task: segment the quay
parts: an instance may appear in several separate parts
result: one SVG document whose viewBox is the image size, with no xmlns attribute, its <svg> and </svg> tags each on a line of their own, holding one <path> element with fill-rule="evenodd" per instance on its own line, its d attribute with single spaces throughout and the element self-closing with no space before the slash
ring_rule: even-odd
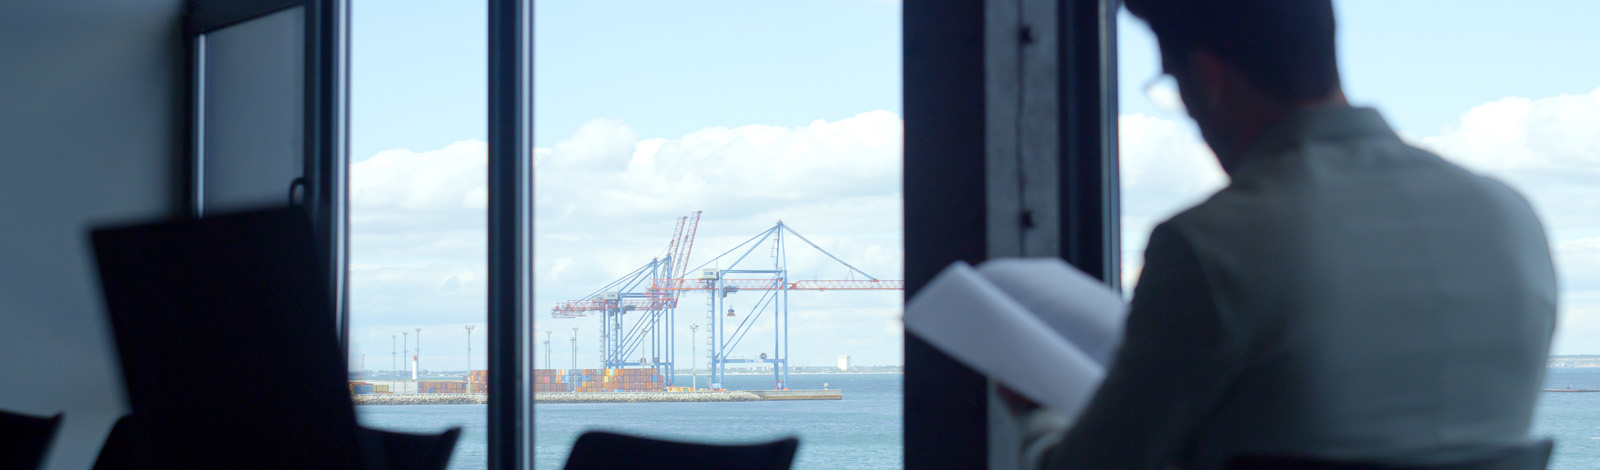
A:
<svg viewBox="0 0 1600 470">
<path fill-rule="evenodd" d="M 564 392 L 536 393 L 534 402 L 538 404 L 614 403 L 709 402 L 742 402 L 788 400 L 842 400 L 841 390 L 790 390 L 786 391 L 708 391 L 686 392 Z M 354 405 L 433 405 L 456 404 L 486 404 L 486 393 L 434 393 L 428 394 L 401 393 L 397 394 L 363 394 L 353 395 Z"/>
<path fill-rule="evenodd" d="M 759 397 L 763 400 L 769 401 L 790 400 L 842 400 L 842 390 L 832 389 L 834 390 L 777 390 L 745 391 Z"/>
</svg>

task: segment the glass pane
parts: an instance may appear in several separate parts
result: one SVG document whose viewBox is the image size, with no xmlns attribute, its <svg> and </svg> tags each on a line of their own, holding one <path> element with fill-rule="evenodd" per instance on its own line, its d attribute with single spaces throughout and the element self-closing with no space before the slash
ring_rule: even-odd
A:
<svg viewBox="0 0 1600 470">
<path fill-rule="evenodd" d="M 880 468 L 901 466 L 901 312 L 902 230 L 899 5 L 894 2 L 634 2 L 630 1 L 538 2 L 536 34 L 535 163 L 537 384 L 536 424 L 537 468 L 560 468 L 579 433 L 593 429 L 696 442 L 756 442 L 793 435 L 802 439 L 796 469 Z"/>
<path fill-rule="evenodd" d="M 351 381 L 364 384 L 355 396 L 359 421 L 365 426 L 392 431 L 436 433 L 455 426 L 463 429 L 449 467 L 455 469 L 483 468 L 487 461 L 486 407 L 481 389 L 486 386 L 486 207 L 487 203 L 486 128 L 487 2 L 361 1 L 352 2 L 350 220 Z"/>
<path fill-rule="evenodd" d="M 304 18 L 303 7 L 296 7 L 203 35 L 202 114 L 200 134 L 203 140 L 200 184 L 203 210 L 208 213 L 269 205 L 287 205 L 290 183 L 304 172 Z"/>
<path fill-rule="evenodd" d="M 1492 2 L 1371 2 L 1335 1 L 1339 27 L 1340 64 L 1345 91 L 1353 105 L 1376 107 L 1405 140 L 1466 168 L 1507 183 L 1527 197 L 1545 225 L 1560 280 L 1559 320 L 1544 388 L 1600 390 L 1600 293 L 1600 175 L 1600 83 L 1600 64 L 1572 58 L 1600 55 L 1600 33 L 1585 21 L 1600 12 L 1594 3 L 1578 1 L 1541 2 L 1539 8 L 1508 8 Z M 1145 83 L 1160 72 L 1156 46 L 1148 28 L 1124 11 L 1119 20 L 1120 120 L 1125 282 L 1131 286 L 1139 272 L 1144 242 L 1153 224 L 1199 201 L 1228 182 L 1187 116 L 1164 113 L 1143 93 Z M 1592 422 L 1600 412 L 1600 393 L 1543 393 L 1531 434 L 1557 440 L 1551 469 L 1593 469 L 1600 456 Z"/>
</svg>

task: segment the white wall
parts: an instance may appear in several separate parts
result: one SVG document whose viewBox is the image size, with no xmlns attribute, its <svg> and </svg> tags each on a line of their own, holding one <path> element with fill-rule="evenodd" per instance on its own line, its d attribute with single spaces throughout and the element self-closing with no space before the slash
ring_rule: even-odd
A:
<svg viewBox="0 0 1600 470">
<path fill-rule="evenodd" d="M 6 0 L 0 3 L 0 409 L 35 414 L 67 413 L 46 465 L 51 469 L 88 469 L 113 420 L 125 410 L 120 378 L 85 230 L 92 225 L 168 215 L 178 211 L 183 141 L 184 55 L 181 24 L 182 0 Z"/>
</svg>

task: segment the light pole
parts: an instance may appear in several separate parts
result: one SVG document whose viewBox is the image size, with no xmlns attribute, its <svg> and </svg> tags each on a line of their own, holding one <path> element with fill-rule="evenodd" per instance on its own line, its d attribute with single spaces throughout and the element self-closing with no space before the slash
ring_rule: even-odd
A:
<svg viewBox="0 0 1600 470">
<path fill-rule="evenodd" d="M 405 377 L 403 372 L 401 378 L 402 382 L 401 393 L 406 393 L 405 381 Z M 410 354 L 409 343 L 407 342 L 403 342 L 402 350 Z M 408 341 L 409 337 L 409 332 L 402 332 L 402 341 Z M 411 361 L 408 359 L 408 369 L 411 369 L 410 365 Z"/>
<path fill-rule="evenodd" d="M 418 335 L 418 343 L 416 349 L 416 354 L 417 370 L 420 375 L 420 326 L 414 329 Z"/>
<path fill-rule="evenodd" d="M 397 353 L 395 348 L 398 343 L 398 339 L 399 335 L 392 335 L 392 343 L 391 354 L 392 358 L 391 371 L 392 374 L 397 372 Z"/>
<path fill-rule="evenodd" d="M 578 328 L 574 326 L 573 331 L 573 335 L 570 340 L 572 349 L 572 369 L 577 369 L 577 334 Z"/>
<path fill-rule="evenodd" d="M 467 364 L 468 366 L 466 371 L 467 385 L 467 393 L 474 393 L 475 388 L 473 386 L 473 372 L 471 368 L 471 334 L 475 325 L 466 325 L 465 328 L 467 332 Z"/>
<path fill-rule="evenodd" d="M 545 369 L 551 369 L 551 343 L 550 336 L 553 332 L 547 329 L 547 338 L 544 342 L 545 362 Z"/>
<path fill-rule="evenodd" d="M 697 349 L 695 341 L 696 336 L 695 336 L 698 326 L 697 324 L 690 324 L 691 334 L 691 362 L 692 382 L 691 391 L 697 390 Z"/>
</svg>

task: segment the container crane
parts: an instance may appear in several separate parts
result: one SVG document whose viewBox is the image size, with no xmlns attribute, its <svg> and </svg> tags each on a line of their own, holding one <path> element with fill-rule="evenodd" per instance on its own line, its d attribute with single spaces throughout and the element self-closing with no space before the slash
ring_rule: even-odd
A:
<svg viewBox="0 0 1600 470">
<path fill-rule="evenodd" d="M 776 390 L 787 390 L 788 369 L 789 291 L 839 291 L 904 290 L 904 280 L 880 280 L 835 256 L 781 222 L 691 270 L 687 268 L 700 215 L 698 211 L 680 219 L 665 256 L 657 258 L 582 299 L 559 303 L 551 311 L 555 318 L 572 318 L 601 313 L 603 362 L 606 369 L 629 366 L 654 367 L 672 383 L 675 310 L 683 292 L 707 292 L 709 351 L 712 389 L 723 389 L 727 364 L 764 363 L 772 365 Z M 865 279 L 813 280 L 792 280 L 788 267 L 788 245 L 791 237 L 847 269 L 850 278 L 858 274 Z M 771 355 L 763 352 L 758 358 L 738 358 L 731 354 L 762 317 L 770 311 L 774 332 Z M 771 248 L 771 269 L 742 267 L 751 254 L 763 246 Z M 727 296 L 743 291 L 760 292 L 740 318 Z M 637 362 L 628 362 L 647 335 L 653 341 L 649 352 Z M 642 312 L 628 328 L 624 328 L 624 315 Z M 732 258 L 726 268 L 706 268 Z M 698 272 L 696 278 L 686 276 L 691 271 Z"/>
</svg>

